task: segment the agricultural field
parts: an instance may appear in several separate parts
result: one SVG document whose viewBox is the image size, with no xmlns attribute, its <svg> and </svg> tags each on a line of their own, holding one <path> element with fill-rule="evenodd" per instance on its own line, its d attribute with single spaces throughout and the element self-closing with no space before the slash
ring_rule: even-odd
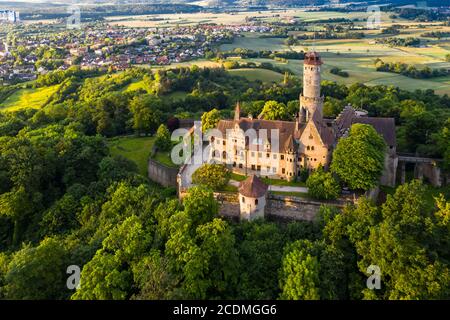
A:
<svg viewBox="0 0 450 320">
<path fill-rule="evenodd" d="M 243 69 L 239 69 L 229 70 L 228 72 L 233 75 L 240 76 L 244 77 L 250 81 L 261 80 L 265 81 L 266 82 L 279 82 L 283 79 L 283 75 L 277 72 L 271 70 L 256 68 L 258 69 L 248 68 L 241 68 Z"/>
<path fill-rule="evenodd" d="M 192 13 L 186 14 L 182 13 L 178 14 L 147 15 L 125 16 L 115 16 L 107 17 L 106 20 L 110 25 L 116 25 L 130 27 L 172 27 L 178 25 L 193 25 L 210 23 L 232 25 L 237 25 L 245 23 L 247 17 L 251 17 L 256 18 L 261 21 L 270 22 L 282 20 L 289 20 L 293 18 L 297 18 L 304 21 L 315 21 L 325 19 L 337 18 L 358 19 L 363 19 L 367 18 L 368 14 L 364 12 L 354 12 L 350 13 L 338 12 L 306 12 L 305 9 L 293 9 L 289 10 L 274 10 L 258 12 L 254 11 L 244 12 L 222 13 Z"/>
<path fill-rule="evenodd" d="M 284 44 L 283 39 L 275 38 L 260 38 L 255 35 L 247 35 L 247 37 L 237 38 L 233 44 L 222 45 L 219 50 L 228 51 L 238 48 L 244 48 L 256 51 L 268 50 L 277 51 L 285 51 L 289 50 L 300 51 L 314 50 L 320 52 L 324 62 L 322 77 L 327 80 L 348 84 L 359 82 L 369 85 L 394 85 L 406 90 L 427 89 L 432 89 L 441 94 L 450 94 L 450 76 L 426 79 L 415 79 L 392 73 L 375 71 L 374 61 L 378 58 L 386 62 L 400 62 L 414 65 L 418 68 L 428 67 L 433 68 L 450 68 L 450 62 L 445 62 L 445 56 L 450 53 L 450 39 L 433 40 L 420 47 L 392 47 L 379 43 L 375 43 L 372 38 L 356 39 L 310 40 L 303 41 L 297 46 L 288 46 Z M 281 68 L 290 70 L 294 75 L 302 76 L 302 61 L 296 60 L 290 60 L 286 62 L 275 61 L 270 59 L 243 59 L 243 61 L 250 61 L 258 63 L 267 62 Z M 349 77 L 345 78 L 329 73 L 332 67 L 337 67 L 349 73 Z M 421 34 L 430 31 L 430 27 L 421 30 Z M 261 73 L 260 80 L 265 81 L 264 74 Z"/>
<path fill-rule="evenodd" d="M 136 163 L 140 174 L 147 176 L 147 168 L 148 158 L 150 154 L 154 141 L 154 137 L 129 137 L 123 137 L 113 138 L 108 141 L 108 145 L 110 149 L 112 155 L 120 155 Z"/>
<path fill-rule="evenodd" d="M 12 94 L 0 104 L 0 110 L 5 111 L 14 111 L 25 108 L 33 108 L 38 109 L 44 106 L 50 97 L 59 89 L 59 85 L 55 85 L 47 87 L 39 88 L 34 88 L 20 89 Z"/>
</svg>

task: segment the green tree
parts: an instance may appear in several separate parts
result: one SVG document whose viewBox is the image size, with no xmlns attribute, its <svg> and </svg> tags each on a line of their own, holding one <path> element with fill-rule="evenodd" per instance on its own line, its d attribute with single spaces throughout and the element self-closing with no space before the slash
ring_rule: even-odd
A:
<svg viewBox="0 0 450 320">
<path fill-rule="evenodd" d="M 225 165 L 219 164 L 204 164 L 200 167 L 193 173 L 192 178 L 193 183 L 200 185 L 203 185 L 213 190 L 218 190 L 224 188 L 228 183 L 230 179 L 231 175 L 230 171 L 226 167 Z"/>
<path fill-rule="evenodd" d="M 281 294 L 279 298 L 289 300 L 316 300 L 320 299 L 319 290 L 319 284 L 320 272 L 319 263 L 317 257 L 313 256 L 305 249 L 303 247 L 312 245 L 312 243 L 305 241 L 297 241 L 291 245 L 286 249 L 286 253 L 283 259 L 280 282 Z"/>
<path fill-rule="evenodd" d="M 261 113 L 262 117 L 267 120 L 289 120 L 289 116 L 286 105 L 284 103 L 280 103 L 272 100 L 273 101 L 267 101 L 265 104 L 263 109 Z"/>
<path fill-rule="evenodd" d="M 308 189 L 308 194 L 317 199 L 322 199 L 329 200 L 338 198 L 340 191 L 340 185 L 336 180 L 331 172 L 325 172 L 321 166 L 310 175 L 306 182 Z"/>
<path fill-rule="evenodd" d="M 222 118 L 219 110 L 218 110 L 214 108 L 211 111 L 203 113 L 202 118 L 201 116 L 202 130 L 204 132 L 208 131 L 207 130 L 216 128 L 216 127 L 218 123 L 221 119 Z"/>
<path fill-rule="evenodd" d="M 187 194 L 183 200 L 184 211 L 195 225 L 203 224 L 208 222 L 212 220 L 218 213 L 218 204 L 214 197 L 213 192 L 209 189 L 203 186 L 196 186 L 191 188 L 190 188 Z"/>
<path fill-rule="evenodd" d="M 138 134 L 144 133 L 147 134 L 154 132 L 157 128 L 161 121 L 162 116 L 161 107 L 161 101 L 154 96 L 148 95 L 143 96 L 141 95 L 133 98 L 130 103 L 130 109 L 133 115 L 133 129 L 135 129 Z"/>
<path fill-rule="evenodd" d="M 13 254 L 11 259 L 7 267 L 7 271 L 4 277 L 5 285 L 3 289 L 7 299 L 63 299 L 68 297 L 69 291 L 66 286 L 66 269 L 69 265 L 67 253 L 62 242 L 56 238 L 45 238 L 36 248 L 30 245 L 26 245 L 21 249 Z"/>
<path fill-rule="evenodd" d="M 107 299 L 122 300 L 130 297 L 133 280 L 132 265 L 134 265 L 149 247 L 152 234 L 145 230 L 139 218 L 135 216 L 130 216 L 119 225 L 112 230 L 108 236 L 103 240 L 101 249 L 97 251 L 94 257 L 83 268 L 80 281 L 82 284 L 78 290 L 72 295 L 72 299 L 78 300 Z"/>
<path fill-rule="evenodd" d="M 448 264 L 448 251 L 442 251 L 441 247 L 445 228 L 438 217 L 433 215 L 424 198 L 424 187 L 419 180 L 415 180 L 410 183 L 399 186 L 393 196 L 389 196 L 381 210 L 382 220 L 369 229 L 369 236 L 362 239 L 355 246 L 363 259 L 357 263 L 362 273 L 371 263 L 380 267 L 382 275 L 382 289 L 375 292 L 364 291 L 366 298 L 391 299 L 444 299 L 450 295 L 450 270 Z M 440 207 L 443 208 L 442 201 Z"/>
<path fill-rule="evenodd" d="M 161 124 L 158 129 L 156 133 L 155 146 L 159 149 L 157 150 L 166 151 L 170 150 L 171 145 L 172 145 L 170 133 L 166 125 L 162 124 Z"/>
<path fill-rule="evenodd" d="M 340 139 L 333 154 L 333 159 L 331 165 L 331 171 L 339 176 L 341 180 L 348 184 L 349 188 L 367 190 L 375 186 L 381 176 L 384 166 L 384 161 L 386 146 L 384 139 L 379 135 L 371 125 L 359 124 L 354 124 L 351 128 L 348 136 Z"/>
</svg>

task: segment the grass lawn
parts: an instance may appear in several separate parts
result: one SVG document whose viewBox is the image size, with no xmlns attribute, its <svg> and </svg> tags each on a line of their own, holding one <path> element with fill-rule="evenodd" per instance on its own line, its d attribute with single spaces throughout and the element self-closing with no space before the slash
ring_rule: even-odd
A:
<svg viewBox="0 0 450 320">
<path fill-rule="evenodd" d="M 37 109 L 42 108 L 51 96 L 58 90 L 60 85 L 54 85 L 49 87 L 37 88 L 32 88 L 22 89 L 18 90 L 8 97 L 4 102 L 0 104 L 0 110 L 15 111 L 24 108 L 33 108 Z"/>
<path fill-rule="evenodd" d="M 117 138 L 113 138 L 108 141 L 109 148 L 112 155 L 121 155 L 134 162 L 135 162 L 138 167 L 140 174 L 147 176 L 147 164 L 149 155 L 154 142 L 154 137 L 119 137 Z"/>
<path fill-rule="evenodd" d="M 172 151 L 164 152 L 160 151 L 158 152 L 151 158 L 158 162 L 168 167 L 178 167 L 172 161 L 170 156 L 171 152 Z"/>
<path fill-rule="evenodd" d="M 128 85 L 124 90 L 124 92 L 128 92 L 135 91 L 142 89 L 142 90 L 147 91 L 146 87 L 143 80 L 138 81 L 134 82 L 133 82 Z"/>
<path fill-rule="evenodd" d="M 183 91 L 176 91 L 164 96 L 171 99 L 175 101 L 179 101 L 183 100 L 187 97 L 187 93 Z"/>
<path fill-rule="evenodd" d="M 228 70 L 229 73 L 236 76 L 240 76 L 244 77 L 248 80 L 251 81 L 260 80 L 264 82 L 278 82 L 282 81 L 283 77 L 283 75 L 277 72 L 271 70 L 256 68 L 244 68 L 240 69 L 236 69 Z"/>
</svg>

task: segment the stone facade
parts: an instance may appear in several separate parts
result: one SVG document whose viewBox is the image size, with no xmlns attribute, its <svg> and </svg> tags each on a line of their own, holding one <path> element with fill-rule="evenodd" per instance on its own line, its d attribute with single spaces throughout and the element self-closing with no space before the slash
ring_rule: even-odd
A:
<svg viewBox="0 0 450 320">
<path fill-rule="evenodd" d="M 316 169 L 320 166 L 327 168 L 331 160 L 332 152 L 339 138 L 346 135 L 351 125 L 355 123 L 370 124 L 384 137 L 389 148 L 386 155 L 385 168 L 380 182 L 384 185 L 395 186 L 395 181 L 398 161 L 396 152 L 395 123 L 393 118 L 378 118 L 368 117 L 365 112 L 356 110 L 349 106 L 335 119 L 323 119 L 323 106 L 324 98 L 321 94 L 320 77 L 322 61 L 318 53 L 310 52 L 305 55 L 303 70 L 303 91 L 300 95 L 300 102 L 299 111 L 294 121 L 275 121 L 262 119 L 262 114 L 256 120 L 251 117 L 242 117 L 239 102 L 236 107 L 234 119 L 219 121 L 216 133 L 210 136 L 210 162 L 223 163 L 235 172 L 247 175 L 254 175 L 280 179 L 293 180 L 305 169 L 309 171 Z"/>
</svg>

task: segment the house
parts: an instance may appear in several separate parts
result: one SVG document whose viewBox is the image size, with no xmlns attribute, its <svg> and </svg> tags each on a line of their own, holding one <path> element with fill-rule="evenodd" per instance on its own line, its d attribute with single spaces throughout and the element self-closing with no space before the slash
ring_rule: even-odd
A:
<svg viewBox="0 0 450 320">
<path fill-rule="evenodd" d="M 388 146 L 386 154 L 385 169 L 380 183 L 391 186 L 395 185 L 397 162 L 395 128 L 394 118 L 379 118 L 369 117 L 364 113 L 358 111 L 349 106 L 335 120 L 323 119 L 323 108 L 324 98 L 321 94 L 321 69 L 322 61 L 318 53 L 310 52 L 305 55 L 303 70 L 303 91 L 300 97 L 299 111 L 294 121 L 264 120 L 261 114 L 257 119 L 251 116 L 241 117 L 240 103 L 236 104 L 234 119 L 219 121 L 214 134 L 210 134 L 210 161 L 225 164 L 234 171 L 241 174 L 263 176 L 291 181 L 301 174 L 303 170 L 311 171 L 321 166 L 327 168 L 331 161 L 332 153 L 338 140 L 347 134 L 352 124 L 361 123 L 372 125 L 379 134 L 383 136 Z"/>
</svg>

